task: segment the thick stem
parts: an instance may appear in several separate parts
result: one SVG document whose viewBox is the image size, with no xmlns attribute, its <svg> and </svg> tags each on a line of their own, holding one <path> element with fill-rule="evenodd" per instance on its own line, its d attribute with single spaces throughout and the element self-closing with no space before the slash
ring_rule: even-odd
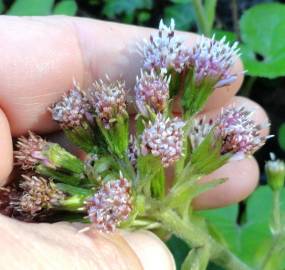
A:
<svg viewBox="0 0 285 270">
<path fill-rule="evenodd" d="M 199 227 L 197 227 L 190 222 L 186 222 L 181 219 L 173 210 L 169 209 L 159 213 L 158 217 L 161 222 L 165 228 L 169 231 L 182 239 L 193 248 L 202 247 L 206 245 L 210 245 L 210 257 L 211 261 L 227 270 L 250 270 L 250 268 L 241 261 L 232 253 L 225 247 L 216 241 Z"/>
<path fill-rule="evenodd" d="M 199 32 L 203 33 L 204 35 L 208 36 L 212 33 L 209 32 L 211 31 L 206 17 L 203 5 L 201 1 L 202 0 L 192 0 L 193 5 L 195 13 L 197 23 L 199 30 Z"/>
</svg>

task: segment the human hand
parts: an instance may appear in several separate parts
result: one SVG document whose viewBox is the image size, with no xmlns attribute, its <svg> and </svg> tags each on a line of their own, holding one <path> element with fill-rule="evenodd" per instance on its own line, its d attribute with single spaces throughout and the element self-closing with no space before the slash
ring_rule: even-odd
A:
<svg viewBox="0 0 285 270">
<path fill-rule="evenodd" d="M 60 97 L 62 93 L 71 88 L 73 78 L 84 90 L 93 80 L 104 77 L 106 73 L 113 79 L 123 76 L 130 89 L 134 83 L 134 79 L 139 70 L 140 62 L 133 45 L 149 35 L 149 29 L 85 19 L 62 17 L 44 17 L 22 18 L 1 16 L 0 21 L 0 28 L 2 36 L 0 78 L 0 106 L 2 110 L 0 114 L 0 149 L 2 149 L 2 158 L 0 162 L 0 184 L 5 185 L 12 168 L 12 136 L 18 136 L 32 130 L 41 134 L 55 132 L 58 128 L 47 113 L 46 108 Z M 105 235 L 91 231 L 86 234 L 79 234 L 77 228 L 69 224 L 21 224 L 0 215 L 1 240 L 0 245 L 1 250 L 0 263 L 1 269 L 16 269 L 28 267 L 33 269 L 132 269 L 174 269 L 173 260 L 163 243 L 151 233 L 144 232 L 126 233 L 120 232 L 114 235 Z M 240 161 L 232 161 L 205 179 L 229 177 L 227 182 L 197 198 L 194 207 L 201 208 L 218 207 L 244 199 L 256 186 L 258 179 L 258 168 L 254 158 Z M 254 118 L 259 124 L 267 121 L 265 112 L 254 102 L 240 97 L 234 97 L 242 82 L 242 66 L 239 61 L 234 67 L 234 73 L 240 74 L 236 82 L 230 86 L 219 89 L 214 92 L 204 110 L 204 114 L 215 118 L 221 107 L 233 103 L 237 105 L 242 104 L 255 112 Z M 195 41 L 198 35 L 182 33 L 190 45 Z M 13 259 L 16 253 L 19 259 Z"/>
</svg>

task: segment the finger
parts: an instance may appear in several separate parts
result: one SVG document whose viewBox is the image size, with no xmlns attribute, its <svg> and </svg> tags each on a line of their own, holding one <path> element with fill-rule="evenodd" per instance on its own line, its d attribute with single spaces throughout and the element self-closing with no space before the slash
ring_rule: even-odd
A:
<svg viewBox="0 0 285 270">
<path fill-rule="evenodd" d="M 121 234 L 111 234 L 105 235 L 97 232 L 79 233 L 76 228 L 67 223 L 49 224 L 28 224 L 13 220 L 0 215 L 0 221 L 1 237 L 0 246 L 1 250 L 0 263 L 0 268 L 4 270 L 25 269 L 40 269 L 44 270 L 53 269 L 78 269 L 87 270 L 91 269 L 98 270 L 150 270 L 155 269 L 154 264 L 158 265 L 159 269 L 176 269 L 168 267 L 167 262 L 173 262 L 170 254 L 166 250 L 165 245 L 151 233 L 143 233 L 138 236 L 130 234 L 125 237 Z M 140 242 L 140 249 L 144 250 L 152 248 L 152 255 L 146 252 L 140 251 L 140 256 L 136 255 L 137 248 L 132 249 L 127 241 Z M 143 268 L 145 260 L 149 260 L 148 265 L 149 268 Z M 157 260 L 158 256 L 162 256 L 158 263 Z M 12 259 L 18 254 L 17 260 Z M 21 239 L 20 243 L 17 239 Z"/>
<path fill-rule="evenodd" d="M 29 18 L 9 17 L 1 16 L 0 21 L 0 27 L 2 40 L 1 47 L 0 87 L 1 91 L 0 105 L 8 117 L 13 135 L 19 135 L 31 129 L 37 132 L 49 132 L 55 130 L 56 126 L 46 111 L 47 106 L 59 99 L 62 93 L 71 88 L 73 79 L 77 80 L 80 86 L 87 87 L 93 79 L 103 78 L 107 72 L 112 79 L 121 77 L 126 80 L 128 88 L 132 88 L 135 78 L 142 64 L 140 56 L 136 52 L 136 43 L 149 36 L 151 29 L 119 24 L 79 18 L 55 17 L 37 17 Z M 242 80 L 242 75 L 240 75 L 237 82 L 228 87 L 219 89 L 214 93 L 208 108 L 212 107 L 224 102 L 237 91 Z M 189 47 L 193 44 L 198 35 L 187 33 L 181 33 L 187 40 Z M 241 74 L 241 65 L 239 61 L 233 68 L 235 73 Z"/>
<path fill-rule="evenodd" d="M 130 245 L 140 259 L 141 263 L 142 263 L 143 269 L 150 270 L 162 269 L 165 270 L 176 270 L 175 263 L 172 255 L 166 246 L 157 236 L 152 233 L 148 231 L 137 231 L 130 233 L 125 233 L 124 236 L 129 245 Z"/>
<path fill-rule="evenodd" d="M 193 205 L 196 209 L 203 209 L 223 207 L 230 204 L 238 202 L 244 199 L 251 193 L 252 193 L 258 183 L 259 177 L 259 170 L 258 165 L 254 158 L 237 161 L 232 161 L 228 164 L 225 165 L 213 173 L 203 178 L 202 182 L 206 182 L 210 181 L 214 179 L 226 178 L 228 180 L 226 182 L 202 194 L 196 199 L 194 200 Z"/>
<path fill-rule="evenodd" d="M 13 150 L 12 141 L 9 124 L 7 119 L 5 115 L 1 109 L 0 110 L 0 149 L 1 153 L 0 166 L 0 187 L 5 184 L 12 169 L 13 165 Z"/>
<path fill-rule="evenodd" d="M 251 158 L 238 161 L 231 161 L 213 173 L 205 177 L 202 182 L 220 178 L 229 178 L 226 182 L 211 190 L 200 195 L 194 202 L 194 207 L 199 209 L 220 207 L 243 200 L 245 198 L 253 191 L 258 183 L 259 177 L 259 170 L 258 165 L 254 158 Z M 253 120 L 258 124 L 263 124 L 268 122 L 268 118 L 264 110 L 256 103 L 246 98 L 240 97 L 235 97 L 226 105 L 244 106 L 250 110 L 254 110 Z M 207 113 L 207 117 L 215 118 L 219 112 L 219 110 L 214 110 Z M 268 135 L 269 130 L 265 128 L 262 132 L 264 136 Z"/>
</svg>

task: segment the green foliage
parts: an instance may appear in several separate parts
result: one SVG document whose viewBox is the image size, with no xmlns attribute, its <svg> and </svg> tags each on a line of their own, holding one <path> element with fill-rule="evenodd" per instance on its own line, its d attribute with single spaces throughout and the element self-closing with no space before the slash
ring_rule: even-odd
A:
<svg viewBox="0 0 285 270">
<path fill-rule="evenodd" d="M 278 140 L 279 144 L 283 151 L 284 150 L 285 152 L 285 123 L 284 123 L 280 126 L 278 134 Z"/>
<path fill-rule="evenodd" d="M 52 8 L 54 4 L 54 0 L 40 0 L 42 1 L 36 0 L 16 0 L 8 11 L 7 13 L 8 15 L 27 16 L 38 16 L 49 15 L 51 12 Z"/>
<path fill-rule="evenodd" d="M 76 14 L 77 10 L 77 4 L 75 0 L 62 0 L 62 1 L 56 4 L 53 11 L 53 14 L 56 14 L 74 16 Z"/>
<path fill-rule="evenodd" d="M 131 1 L 127 0 L 123 0 L 119 1 L 115 0 L 105 0 L 105 4 L 103 8 L 103 14 L 109 18 L 113 19 L 118 15 L 124 15 L 130 17 L 131 22 L 132 21 L 135 11 L 139 9 L 151 9 L 152 7 L 152 0 L 135 0 Z"/>
<path fill-rule="evenodd" d="M 200 214 L 207 218 L 209 225 L 209 230 L 216 239 L 226 245 L 237 255 L 251 266 L 258 266 L 263 260 L 270 249 L 273 242 L 273 239 L 269 228 L 272 212 L 272 192 L 268 186 L 258 187 L 256 192 L 249 198 L 246 204 L 246 212 L 243 224 L 237 224 L 237 220 L 238 208 L 236 204 L 225 208 L 200 212 Z M 274 258 L 270 263 L 270 269 L 283 269 L 285 264 L 285 260 L 283 257 L 281 262 L 282 268 L 278 268 L 278 264 L 280 267 L 280 261 L 278 262 Z M 285 189 L 284 189 L 281 196 L 283 200 L 281 205 L 283 213 L 285 210 Z"/>
<path fill-rule="evenodd" d="M 180 30 L 188 30 L 195 21 L 194 13 L 193 12 L 193 8 L 189 1 L 184 1 L 185 3 L 176 4 L 172 5 L 169 6 L 164 9 L 164 18 L 166 19 L 166 23 L 170 23 L 169 22 L 172 17 L 175 21 L 176 28 Z"/>
<path fill-rule="evenodd" d="M 55 0 L 15 0 L 7 13 L 8 15 L 25 16 L 43 16 L 53 14 L 68 15 L 72 16 L 76 14 L 77 10 L 77 5 L 75 0 L 62 0 L 55 4 Z M 0 2 L 0 12 L 3 12 L 4 7 L 3 2 Z"/>
<path fill-rule="evenodd" d="M 246 71 L 247 69 L 249 75 L 270 78 L 275 78 L 279 76 L 285 75 L 285 45 L 284 41 L 285 31 L 285 5 L 276 3 L 271 3 L 269 4 L 263 4 L 255 6 L 244 13 L 240 21 L 241 36 L 244 43 L 242 47 L 242 56 Z"/>
</svg>

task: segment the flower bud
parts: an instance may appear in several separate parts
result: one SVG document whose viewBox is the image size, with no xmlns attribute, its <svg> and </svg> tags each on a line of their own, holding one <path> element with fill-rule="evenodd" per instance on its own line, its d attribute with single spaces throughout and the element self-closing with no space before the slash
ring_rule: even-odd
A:
<svg viewBox="0 0 285 270">
<path fill-rule="evenodd" d="M 162 113 L 166 109 L 169 96 L 169 87 L 170 77 L 165 76 L 165 74 L 161 72 L 157 75 L 152 69 L 151 72 L 145 72 L 141 71 L 141 75 L 139 79 L 137 76 L 137 80 L 136 84 L 135 89 L 136 104 L 141 114 L 147 117 L 149 113 L 148 112 L 148 108 L 152 110 L 156 113 Z"/>
<path fill-rule="evenodd" d="M 161 114 L 158 114 L 156 119 L 154 123 L 150 122 L 148 127 L 144 131 L 141 137 L 141 154 L 144 155 L 151 154 L 160 157 L 162 165 L 165 167 L 167 167 L 171 165 L 180 158 L 182 154 L 183 142 L 183 128 L 185 123 L 177 118 L 173 119 L 168 119 L 164 118 Z"/>
<path fill-rule="evenodd" d="M 86 206 L 89 218 L 92 223 L 97 230 L 104 232 L 114 232 L 117 226 L 123 221 L 127 220 L 132 210 L 132 206 L 130 192 L 130 184 L 127 179 L 126 179 L 121 176 L 120 179 L 107 182 L 95 193 L 93 197 L 86 201 Z"/>
<path fill-rule="evenodd" d="M 271 153 L 270 154 L 271 160 L 265 162 L 265 172 L 267 177 L 267 181 L 272 190 L 279 190 L 283 188 L 285 179 L 285 165 L 284 161 L 277 159 L 276 158 L 275 154 Z"/>
</svg>

